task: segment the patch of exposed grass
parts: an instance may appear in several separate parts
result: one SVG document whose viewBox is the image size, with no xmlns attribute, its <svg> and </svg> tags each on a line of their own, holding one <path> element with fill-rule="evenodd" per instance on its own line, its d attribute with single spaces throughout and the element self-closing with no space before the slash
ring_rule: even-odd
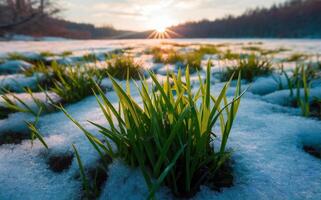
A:
<svg viewBox="0 0 321 200">
<path fill-rule="evenodd" d="M 83 99 L 88 96 L 93 94 L 92 89 L 96 87 L 96 82 L 99 86 L 102 79 L 102 75 L 100 75 L 95 71 L 86 69 L 79 66 L 72 68 L 67 68 L 63 71 L 56 71 L 55 77 L 53 81 L 53 86 L 49 89 L 58 95 L 62 98 L 64 103 L 73 103 Z"/>
<path fill-rule="evenodd" d="M 18 60 L 29 61 L 29 58 L 24 55 L 19 53 L 13 52 L 14 53 L 9 53 L 6 58 L 6 59 L 11 60 Z"/>
<path fill-rule="evenodd" d="M 112 76 L 119 80 L 123 80 L 127 79 L 127 75 L 130 79 L 141 79 L 139 78 L 144 76 L 144 71 L 140 63 L 134 61 L 133 57 L 121 55 L 120 56 L 116 56 L 111 60 L 107 62 L 108 66 L 107 70 L 106 71 Z"/>
<path fill-rule="evenodd" d="M 175 64 L 179 62 L 182 63 L 184 62 L 184 55 L 181 53 L 177 51 L 173 50 L 168 52 L 167 52 L 166 56 L 164 60 L 164 63 L 167 64 Z"/>
<path fill-rule="evenodd" d="M 242 78 L 246 80 L 252 82 L 256 76 L 265 76 L 271 74 L 273 70 L 271 62 L 268 60 L 261 60 L 258 58 L 253 54 L 249 58 L 245 59 L 240 59 L 238 65 L 233 67 L 227 67 L 227 68 L 222 77 L 223 82 L 224 81 L 228 80 L 231 75 L 241 73 Z"/>
<path fill-rule="evenodd" d="M 171 42 L 161 42 L 161 45 L 168 45 L 176 47 L 182 47 L 182 48 L 190 46 L 190 44 L 183 43 Z"/>
<path fill-rule="evenodd" d="M 65 57 L 70 56 L 74 53 L 71 51 L 64 51 L 59 55 L 63 57 Z"/>
<path fill-rule="evenodd" d="M 56 54 L 52 52 L 48 51 L 42 51 L 41 53 L 40 51 L 40 56 L 43 57 L 51 57 L 56 56 Z"/>
<path fill-rule="evenodd" d="M 227 50 L 222 53 L 221 53 L 220 57 L 221 59 L 232 60 L 240 59 L 240 55 L 232 52 L 229 48 L 228 50 Z"/>
<path fill-rule="evenodd" d="M 34 58 L 26 56 L 20 53 L 15 52 L 13 53 L 9 53 L 6 58 L 8 60 L 19 60 L 34 64 L 40 63 L 44 61 L 43 60 L 40 56 L 38 58 Z"/>
<path fill-rule="evenodd" d="M 276 54 L 282 52 L 289 51 L 289 49 L 283 48 L 279 48 L 277 49 L 263 49 L 260 51 L 261 55 L 265 56 L 266 55 Z"/>
<path fill-rule="evenodd" d="M 209 45 L 201 45 L 199 49 L 198 48 L 197 52 L 203 55 L 208 54 L 219 54 L 220 52 L 220 51 L 217 47 L 216 45 L 211 45 L 207 44 Z"/>
<path fill-rule="evenodd" d="M 154 74 L 150 74 L 157 92 L 151 90 L 146 81 L 141 82 L 142 89 L 140 91 L 143 107 L 131 96 L 128 83 L 126 91 L 112 78 L 114 88 L 119 98 L 119 108 L 114 107 L 102 91 L 99 92 L 100 96 L 97 100 L 110 126 L 106 127 L 90 122 L 98 127 L 103 135 L 108 138 L 105 144 L 101 142 L 93 135 L 87 131 L 63 109 L 65 113 L 85 134 L 94 147 L 103 158 L 104 153 L 114 158 L 122 158 L 129 166 L 140 167 L 150 191 L 149 197 L 153 197 L 157 189 L 162 185 L 168 186 L 177 197 L 191 197 L 197 192 L 202 184 L 206 184 L 209 180 L 216 179 L 216 173 L 230 157 L 230 153 L 226 149 L 226 145 L 240 103 L 241 91 L 240 76 L 237 83 L 235 96 L 229 104 L 226 95 L 230 82 L 226 83 L 218 97 L 211 96 L 210 66 L 208 66 L 205 82 L 200 79 L 200 87 L 194 94 L 192 90 L 188 67 L 185 71 L 186 77 L 183 81 L 180 70 L 177 76 L 171 75 L 175 85 L 171 86 L 169 75 L 163 84 L 158 82 Z M 212 130 L 213 126 L 220 121 L 221 132 L 218 149 L 214 151 L 213 142 L 217 136 Z M 109 141 L 113 142 L 118 150 L 114 149 Z M 173 95 L 173 90 L 177 95 Z M 157 179 L 153 183 L 152 179 Z"/>
<path fill-rule="evenodd" d="M 83 55 L 83 60 L 87 62 L 96 62 L 98 59 L 96 55 L 97 54 L 92 53 L 88 53 L 88 54 Z"/>
<path fill-rule="evenodd" d="M 190 52 L 185 54 L 184 57 L 183 66 L 180 67 L 186 68 L 188 66 L 190 70 L 191 73 L 193 73 L 202 69 L 201 67 L 201 63 L 203 56 L 204 55 L 200 53 L 196 51 L 197 52 Z"/>
<path fill-rule="evenodd" d="M 258 41 L 260 42 L 248 42 L 248 45 L 263 45 L 265 43 Z"/>
<path fill-rule="evenodd" d="M 247 47 L 242 47 L 243 50 L 252 51 L 261 52 L 262 51 L 261 47 L 255 46 L 245 46 Z"/>
<path fill-rule="evenodd" d="M 286 62 L 296 62 L 303 61 L 309 58 L 309 56 L 305 54 L 301 53 L 295 53 L 291 55 L 287 58 L 283 60 Z"/>
</svg>

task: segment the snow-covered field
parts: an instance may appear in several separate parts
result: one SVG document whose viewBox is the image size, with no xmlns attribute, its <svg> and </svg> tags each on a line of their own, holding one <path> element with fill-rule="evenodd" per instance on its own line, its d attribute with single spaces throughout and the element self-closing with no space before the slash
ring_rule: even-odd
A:
<svg viewBox="0 0 321 200">
<path fill-rule="evenodd" d="M 204 186 L 192 199 L 201 200 L 220 199 L 224 200 L 235 199 L 254 199 L 299 200 L 304 199 L 321 200 L 321 160 L 303 151 L 303 145 L 321 146 L 321 121 L 314 118 L 303 117 L 299 108 L 288 107 L 284 106 L 288 100 L 289 92 L 285 78 L 280 76 L 284 89 L 280 91 L 274 77 L 270 76 L 257 78 L 252 84 L 244 82 L 243 87 L 251 86 L 242 99 L 240 108 L 229 139 L 228 146 L 233 152 L 232 159 L 234 181 L 232 187 L 224 188 L 221 192 L 213 191 Z M 49 158 L 56 155 L 72 154 L 72 143 L 77 147 L 85 168 L 94 167 L 97 163 L 99 156 L 80 129 L 75 126 L 61 111 L 42 115 L 37 126 L 49 147 L 48 151 L 38 140 L 31 146 L 30 140 L 25 140 L 20 144 L 6 144 L 0 145 L 0 200 L 39 200 L 54 199 L 58 200 L 81 199 L 81 181 L 79 177 L 79 169 L 74 155 L 70 168 L 61 172 L 55 172 L 49 169 L 48 162 Z M 80 56 L 86 53 L 94 53 L 98 54 L 120 48 L 131 48 L 132 55 L 143 63 L 144 68 L 156 71 L 160 80 L 166 73 L 166 68 L 175 72 L 175 67 L 169 65 L 165 66 L 153 63 L 151 57 L 143 54 L 145 48 L 159 44 L 165 41 L 141 40 L 126 40 L 104 41 L 97 40 L 91 41 L 13 42 L 0 42 L 0 60 L 9 53 L 18 52 L 28 55 L 45 51 L 60 53 L 64 51 L 72 51 L 74 57 Z M 109 167 L 107 180 L 103 187 L 100 198 L 113 200 L 130 199 L 145 199 L 149 191 L 142 175 L 138 169 L 129 168 L 119 160 L 115 160 Z M 171 40 L 175 42 L 193 44 L 198 43 L 229 44 L 225 47 L 239 53 L 243 52 L 242 47 L 250 43 L 261 42 L 260 47 L 268 49 L 285 48 L 290 50 L 275 55 L 273 59 L 277 61 L 297 52 L 311 55 L 310 60 L 315 62 L 321 52 L 321 40 L 230 40 L 209 39 L 205 40 Z M 97 133 L 97 129 L 86 121 L 90 120 L 103 125 L 108 126 L 94 96 L 89 96 L 81 101 L 66 106 L 67 112 L 93 133 Z M 25 132 L 27 128 L 24 122 L 32 120 L 33 116 L 23 113 L 12 113 L 6 118 L 0 120 L 0 136 L 5 133 Z M 40 77 L 26 77 L 18 72 L 16 74 L 0 75 L 0 87 L 4 88 L 10 86 L 20 93 L 21 85 L 32 87 Z M 311 97 L 321 98 L 321 84 L 317 79 L 311 87 Z M 174 199 L 169 189 L 163 187 L 157 193 L 157 199 Z M 218 78 L 213 81 L 211 90 L 212 94 L 218 94 L 224 84 Z M 215 62 L 212 72 L 214 78 L 228 62 Z M 105 95 L 114 105 L 118 105 L 116 92 L 108 90 Z M 290 69 L 295 67 L 294 63 L 289 62 L 284 65 Z M 139 93 L 133 88 L 132 96 L 138 99 Z M 232 97 L 235 88 L 232 86 L 227 94 Z M 110 80 L 104 79 L 103 84 L 110 87 Z M 194 87 L 199 84 L 194 74 Z M 45 102 L 46 97 L 41 97 Z M 214 131 L 219 129 L 218 125 Z"/>
</svg>

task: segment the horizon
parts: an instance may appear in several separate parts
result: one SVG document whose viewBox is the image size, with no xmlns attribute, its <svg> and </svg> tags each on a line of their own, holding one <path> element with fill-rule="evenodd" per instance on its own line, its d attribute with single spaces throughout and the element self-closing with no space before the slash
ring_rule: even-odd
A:
<svg viewBox="0 0 321 200">
<path fill-rule="evenodd" d="M 261 8 L 265 7 L 266 8 L 270 7 L 274 4 L 278 4 L 286 2 L 288 0 L 268 0 L 264 1 L 244 0 L 234 1 L 236 0 L 193 0 L 176 0 L 158 0 L 151 2 L 147 0 L 123 0 L 119 1 L 113 0 L 94 0 L 90 2 L 82 0 L 69 0 L 71 1 L 61 0 L 57 3 L 64 9 L 62 14 L 60 16 L 64 19 L 80 23 L 88 23 L 93 24 L 98 27 L 107 26 L 111 26 L 119 30 L 138 31 L 157 30 L 183 23 L 191 21 L 197 21 L 205 19 L 209 20 L 213 20 L 225 17 L 229 15 L 238 16 L 250 9 Z"/>
</svg>

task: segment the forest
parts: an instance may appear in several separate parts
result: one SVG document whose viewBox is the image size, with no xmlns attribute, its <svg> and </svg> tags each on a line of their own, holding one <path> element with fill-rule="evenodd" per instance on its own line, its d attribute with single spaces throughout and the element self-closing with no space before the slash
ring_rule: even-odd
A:
<svg viewBox="0 0 321 200">
<path fill-rule="evenodd" d="M 321 38 L 321 0 L 292 0 L 282 4 L 274 5 L 270 8 L 257 8 L 246 12 L 240 16 L 228 16 L 224 18 L 215 20 L 215 21 L 204 20 L 196 22 L 190 22 L 171 27 L 170 29 L 181 35 L 181 37 L 192 38 L 254 38 L 315 38 Z"/>
</svg>

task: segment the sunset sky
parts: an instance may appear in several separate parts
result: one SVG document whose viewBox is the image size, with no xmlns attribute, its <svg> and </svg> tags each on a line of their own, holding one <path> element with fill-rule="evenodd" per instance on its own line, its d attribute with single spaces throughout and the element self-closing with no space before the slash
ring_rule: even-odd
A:
<svg viewBox="0 0 321 200">
<path fill-rule="evenodd" d="M 89 0 L 60 0 L 60 5 L 64 8 L 64 12 L 60 15 L 66 19 L 78 22 L 85 22 L 94 24 L 98 26 L 107 25 L 112 25 L 118 29 L 134 30 L 138 31 L 154 29 L 160 27 L 173 25 L 187 21 L 205 19 L 214 19 L 223 17 L 229 14 L 238 15 L 250 8 L 261 7 L 268 7 L 275 3 L 281 3 L 287 0 Z"/>
</svg>

